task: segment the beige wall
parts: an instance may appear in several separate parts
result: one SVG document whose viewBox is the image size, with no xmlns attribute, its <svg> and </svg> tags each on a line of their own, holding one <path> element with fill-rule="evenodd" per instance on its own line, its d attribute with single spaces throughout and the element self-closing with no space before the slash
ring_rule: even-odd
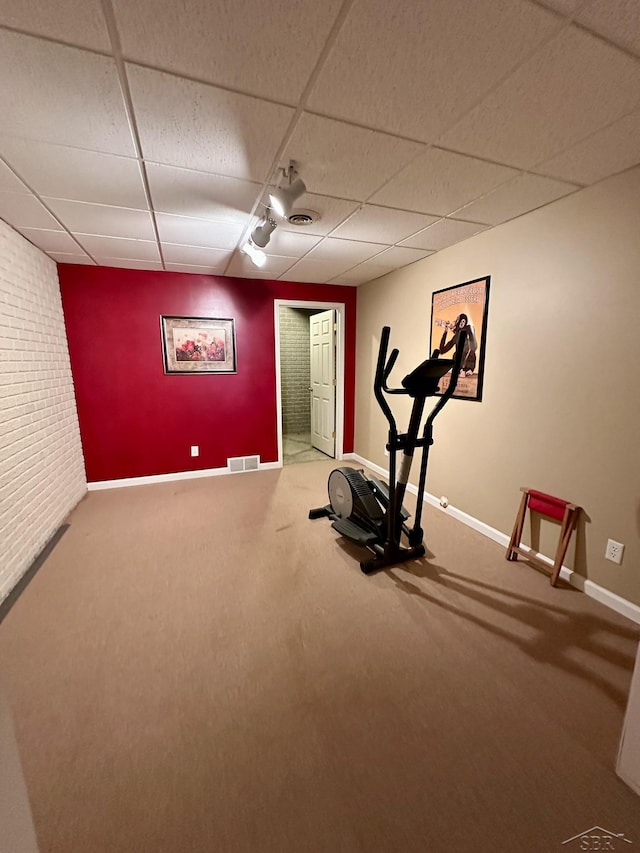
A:
<svg viewBox="0 0 640 853">
<path fill-rule="evenodd" d="M 428 355 L 431 292 L 489 274 L 491 279 L 483 402 L 451 400 L 435 423 L 435 442 L 430 457 L 427 492 L 447 496 L 452 505 L 504 533 L 510 534 L 523 484 L 576 502 L 587 510 L 566 562 L 592 581 L 640 605 L 640 397 L 638 376 L 640 351 L 640 168 L 636 168 L 358 288 L 356 453 L 385 467 L 386 425 L 371 392 L 380 328 L 391 325 L 391 343 L 402 351 L 392 384 Z M 626 545 L 622 566 L 606 562 L 603 555 L 608 537 Z M 555 549 L 555 530 L 542 524 L 540 550 L 550 556 Z M 406 408 L 398 423 L 406 429 Z"/>
</svg>

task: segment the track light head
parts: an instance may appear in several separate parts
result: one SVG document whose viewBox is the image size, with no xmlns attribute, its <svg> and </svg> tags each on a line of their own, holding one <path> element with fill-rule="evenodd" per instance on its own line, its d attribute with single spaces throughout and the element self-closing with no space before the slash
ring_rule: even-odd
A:
<svg viewBox="0 0 640 853">
<path fill-rule="evenodd" d="M 298 175 L 293 161 L 290 161 L 288 169 L 283 169 L 284 176 L 288 179 L 288 183 L 284 186 L 278 187 L 269 194 L 269 198 L 271 207 L 276 214 L 284 218 L 288 218 L 292 210 L 295 201 L 306 192 L 306 186 L 303 181 Z"/>
<path fill-rule="evenodd" d="M 261 248 L 265 248 L 269 242 L 271 235 L 276 227 L 276 223 L 270 216 L 270 211 L 268 210 L 265 218 L 253 231 L 251 235 L 252 242 L 257 246 Z"/>
<path fill-rule="evenodd" d="M 251 239 L 248 239 L 241 248 L 241 251 L 248 256 L 255 265 L 260 268 L 264 266 L 266 262 L 266 255 L 260 248 L 256 247 Z"/>
</svg>

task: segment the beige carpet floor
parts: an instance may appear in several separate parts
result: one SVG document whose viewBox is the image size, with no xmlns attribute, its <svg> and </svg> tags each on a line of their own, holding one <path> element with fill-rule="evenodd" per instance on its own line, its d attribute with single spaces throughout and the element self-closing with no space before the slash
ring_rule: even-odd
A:
<svg viewBox="0 0 640 853">
<path fill-rule="evenodd" d="M 331 460 L 269 471 L 90 493 L 69 517 L 70 527 L 0 626 L 0 673 L 12 707 L 42 853 L 437 853 L 476 851 L 571 851 L 581 842 L 561 843 L 596 825 L 632 839 L 622 850 L 640 849 L 640 799 L 615 776 L 614 767 L 638 636 L 638 627 L 566 585 L 552 590 L 546 576 L 521 563 L 507 563 L 501 547 L 431 507 L 424 509 L 429 558 L 366 578 L 358 568 L 359 550 L 341 540 L 326 520 L 308 521 L 307 509 L 326 503 L 326 478 L 335 463 Z"/>
</svg>

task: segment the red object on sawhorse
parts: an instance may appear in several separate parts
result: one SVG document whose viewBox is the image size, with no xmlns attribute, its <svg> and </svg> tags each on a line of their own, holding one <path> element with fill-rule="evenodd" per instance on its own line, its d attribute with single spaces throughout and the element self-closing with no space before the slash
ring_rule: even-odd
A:
<svg viewBox="0 0 640 853">
<path fill-rule="evenodd" d="M 549 565 L 532 552 L 520 547 L 521 539 L 527 510 L 561 522 L 560 536 L 554 562 L 551 571 L 550 581 L 552 586 L 556 586 L 562 565 L 572 533 L 576 526 L 580 507 L 564 500 L 533 489 L 521 487 L 523 494 L 506 555 L 507 560 L 516 561 L 519 554 L 524 557 L 538 567 L 548 572 L 550 569 Z"/>
</svg>

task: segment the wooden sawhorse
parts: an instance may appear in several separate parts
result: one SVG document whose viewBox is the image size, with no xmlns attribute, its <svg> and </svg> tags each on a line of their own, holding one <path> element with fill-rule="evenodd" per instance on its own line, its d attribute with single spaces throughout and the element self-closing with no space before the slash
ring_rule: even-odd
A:
<svg viewBox="0 0 640 853">
<path fill-rule="evenodd" d="M 551 571 L 550 581 L 552 586 L 556 586 L 572 533 L 576 526 L 580 507 L 564 500 L 533 489 L 522 487 L 521 490 L 523 494 L 506 555 L 507 560 L 516 561 L 519 554 L 524 557 L 538 567 L 547 572 Z M 551 567 L 531 551 L 523 549 L 520 545 L 527 510 L 561 522 L 560 536 L 553 566 Z"/>
</svg>

